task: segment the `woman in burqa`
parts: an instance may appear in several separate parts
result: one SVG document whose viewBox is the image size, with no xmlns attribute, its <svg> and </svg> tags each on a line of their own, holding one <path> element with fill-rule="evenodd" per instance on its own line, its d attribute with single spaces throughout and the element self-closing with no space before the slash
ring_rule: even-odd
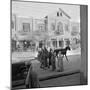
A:
<svg viewBox="0 0 90 90">
<path fill-rule="evenodd" d="M 39 88 L 40 86 L 39 79 L 37 74 L 33 69 L 32 64 L 31 64 L 25 81 L 26 88 Z"/>
</svg>

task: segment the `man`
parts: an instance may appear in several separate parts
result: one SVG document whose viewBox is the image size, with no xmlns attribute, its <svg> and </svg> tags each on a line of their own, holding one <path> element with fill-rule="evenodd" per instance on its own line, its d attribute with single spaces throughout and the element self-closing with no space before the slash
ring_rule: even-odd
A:
<svg viewBox="0 0 90 90">
<path fill-rule="evenodd" d="M 25 81 L 26 88 L 39 88 L 40 86 L 39 79 L 37 74 L 33 69 L 32 64 L 31 64 Z"/>
<path fill-rule="evenodd" d="M 46 47 L 44 47 L 44 55 L 45 63 L 45 67 L 48 67 L 48 60 L 47 62 L 48 58 L 48 51 Z"/>
<path fill-rule="evenodd" d="M 52 70 L 53 72 L 56 68 L 55 64 L 56 60 L 56 53 L 52 51 L 51 60 Z"/>
<path fill-rule="evenodd" d="M 50 47 L 49 56 L 49 68 L 51 64 L 51 59 L 52 53 L 52 49 Z"/>
<path fill-rule="evenodd" d="M 45 55 L 43 47 L 41 50 L 40 60 L 41 58 L 41 64 L 40 68 L 45 69 Z"/>
<path fill-rule="evenodd" d="M 58 58 L 58 70 L 56 71 L 63 72 L 64 71 L 63 64 L 63 57 L 64 57 L 61 53 L 61 51 L 59 51 Z"/>
</svg>

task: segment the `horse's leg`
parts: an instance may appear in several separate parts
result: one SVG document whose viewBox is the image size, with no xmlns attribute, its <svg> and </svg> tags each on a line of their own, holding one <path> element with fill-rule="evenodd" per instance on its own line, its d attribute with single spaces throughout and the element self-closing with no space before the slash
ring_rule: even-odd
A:
<svg viewBox="0 0 90 90">
<path fill-rule="evenodd" d="M 68 61 L 68 59 L 65 53 L 66 60 Z"/>
</svg>

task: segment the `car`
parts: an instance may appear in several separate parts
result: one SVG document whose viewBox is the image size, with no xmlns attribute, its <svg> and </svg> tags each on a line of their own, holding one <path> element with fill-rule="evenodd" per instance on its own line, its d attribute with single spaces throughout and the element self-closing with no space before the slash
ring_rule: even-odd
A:
<svg viewBox="0 0 90 90">
<path fill-rule="evenodd" d="M 11 68 L 11 72 L 12 70 L 11 75 L 12 83 L 12 87 L 18 86 L 22 84 L 25 84 L 25 80 L 27 76 L 27 74 L 31 64 L 30 65 L 30 61 L 19 61 L 21 62 L 16 62 L 12 63 Z"/>
</svg>

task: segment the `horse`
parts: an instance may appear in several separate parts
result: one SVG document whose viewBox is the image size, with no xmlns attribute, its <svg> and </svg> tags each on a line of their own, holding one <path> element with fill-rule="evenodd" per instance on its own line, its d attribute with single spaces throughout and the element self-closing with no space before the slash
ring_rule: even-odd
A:
<svg viewBox="0 0 90 90">
<path fill-rule="evenodd" d="M 54 51 L 56 54 L 57 57 L 60 50 L 61 52 L 61 54 L 66 57 L 67 62 L 68 61 L 67 54 L 67 50 L 71 50 L 70 46 L 66 46 L 65 48 L 61 49 L 55 49 Z"/>
</svg>

